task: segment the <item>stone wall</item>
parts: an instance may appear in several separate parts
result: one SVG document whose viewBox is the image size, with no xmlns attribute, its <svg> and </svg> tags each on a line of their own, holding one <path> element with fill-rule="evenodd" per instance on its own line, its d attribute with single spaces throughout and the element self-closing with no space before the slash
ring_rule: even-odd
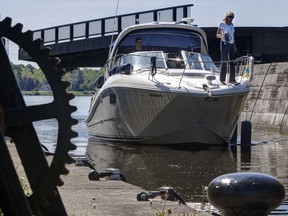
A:
<svg viewBox="0 0 288 216">
<path fill-rule="evenodd" d="M 270 126 L 278 128 L 283 131 L 288 129 L 288 62 L 284 63 L 275 63 L 259 64 L 255 64 L 253 76 L 252 81 L 251 91 L 248 96 L 245 109 L 240 118 L 241 121 L 246 120 L 251 121 L 253 126 L 254 125 Z"/>
</svg>

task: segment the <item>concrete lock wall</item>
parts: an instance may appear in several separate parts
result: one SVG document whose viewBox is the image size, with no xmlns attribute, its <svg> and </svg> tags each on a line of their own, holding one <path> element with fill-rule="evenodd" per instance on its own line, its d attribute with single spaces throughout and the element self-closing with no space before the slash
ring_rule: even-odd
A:
<svg viewBox="0 0 288 216">
<path fill-rule="evenodd" d="M 252 122 L 252 125 L 259 125 L 272 127 L 277 128 L 281 131 L 288 131 L 288 74 L 288 61 L 283 63 L 275 63 L 259 64 L 255 64 L 253 76 L 252 80 L 251 91 L 248 96 L 244 111 L 240 117 L 240 121 L 247 120 Z"/>
</svg>

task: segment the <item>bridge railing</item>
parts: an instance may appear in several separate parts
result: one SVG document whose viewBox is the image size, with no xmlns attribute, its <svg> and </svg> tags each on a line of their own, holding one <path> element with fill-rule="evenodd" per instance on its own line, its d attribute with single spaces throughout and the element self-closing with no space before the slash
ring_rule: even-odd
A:
<svg viewBox="0 0 288 216">
<path fill-rule="evenodd" d="M 34 39 L 38 38 L 42 38 L 45 45 L 65 42 L 96 37 L 101 37 L 110 35 L 114 34 L 118 34 L 125 28 L 131 25 L 144 23 L 156 21 L 178 21 L 186 17 L 191 17 L 191 8 L 194 4 L 183 5 L 174 7 L 170 7 L 158 9 L 115 16 L 74 23 L 36 30 L 35 30 L 33 35 Z"/>
</svg>

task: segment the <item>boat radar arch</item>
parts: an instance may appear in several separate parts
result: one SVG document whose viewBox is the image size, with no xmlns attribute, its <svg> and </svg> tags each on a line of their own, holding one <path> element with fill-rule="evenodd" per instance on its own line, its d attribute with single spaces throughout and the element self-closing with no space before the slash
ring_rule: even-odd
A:
<svg viewBox="0 0 288 216">
<path fill-rule="evenodd" d="M 181 23 L 185 23 L 186 24 L 191 25 L 191 24 L 195 19 L 187 17 L 186 18 L 182 18 L 181 21 Z"/>
</svg>

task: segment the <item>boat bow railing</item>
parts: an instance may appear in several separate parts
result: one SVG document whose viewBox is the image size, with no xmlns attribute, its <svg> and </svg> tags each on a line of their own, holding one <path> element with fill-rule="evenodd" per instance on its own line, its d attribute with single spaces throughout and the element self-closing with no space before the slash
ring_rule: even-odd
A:
<svg viewBox="0 0 288 216">
<path fill-rule="evenodd" d="M 162 73 L 173 76 L 180 76 L 178 88 L 181 88 L 183 76 L 204 77 L 207 81 L 208 86 L 219 86 L 219 81 L 215 75 L 219 74 L 219 70 L 209 55 L 192 52 L 182 51 L 180 55 L 175 55 L 173 59 L 169 53 L 165 53 L 162 51 L 144 51 L 142 52 L 137 52 L 119 55 L 107 62 L 106 69 L 108 77 L 117 74 L 122 74 L 131 75 L 132 73 L 141 73 L 149 71 L 148 78 L 149 79 L 153 78 L 157 73 Z M 253 76 L 254 58 L 251 56 L 243 56 L 234 60 L 235 66 L 235 74 L 238 82 L 247 81 L 251 81 Z"/>
<path fill-rule="evenodd" d="M 244 56 L 237 58 L 235 61 L 235 73 L 237 77 L 237 74 L 240 78 L 240 81 L 245 80 L 251 81 L 253 77 L 254 63 L 254 57 L 252 56 Z"/>
<path fill-rule="evenodd" d="M 254 57 L 252 56 L 243 56 L 239 57 L 234 60 L 220 61 L 216 61 L 214 62 L 217 67 L 217 68 L 221 69 L 221 64 L 225 64 L 229 65 L 233 62 L 235 65 L 235 77 L 237 77 L 239 78 L 238 82 L 241 82 L 245 80 L 250 81 L 251 81 L 253 77 L 254 63 Z M 230 67 L 228 65 L 227 70 L 227 75 L 229 75 L 229 71 Z"/>
</svg>

